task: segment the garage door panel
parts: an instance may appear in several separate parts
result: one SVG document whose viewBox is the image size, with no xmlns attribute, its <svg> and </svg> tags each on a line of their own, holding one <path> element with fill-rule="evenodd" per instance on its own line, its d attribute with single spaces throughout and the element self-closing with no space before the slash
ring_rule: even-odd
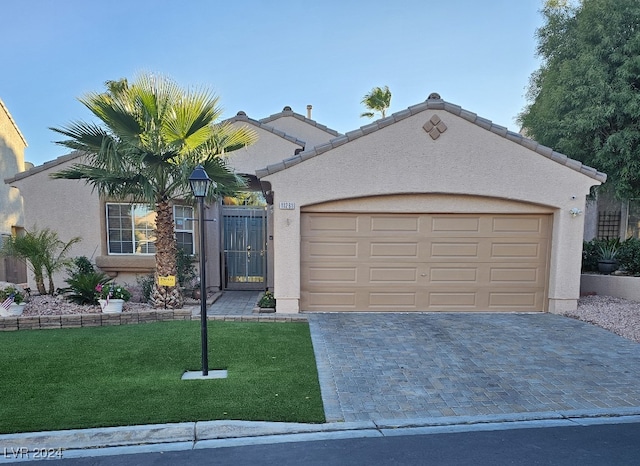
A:
<svg viewBox="0 0 640 466">
<path fill-rule="evenodd" d="M 301 306 L 302 310 L 389 311 L 397 310 L 416 311 L 539 311 L 544 310 L 547 289 L 551 215 L 463 214 L 341 214 L 303 213 L 301 281 Z M 356 218 L 350 222 L 336 221 L 341 216 Z M 349 225 L 357 227 L 357 231 L 346 229 Z M 328 223 L 323 225 L 325 215 Z M 311 224 L 315 230 L 308 231 Z"/>
<path fill-rule="evenodd" d="M 512 216 L 494 216 L 492 224 L 492 233 L 533 234 L 538 234 L 540 235 L 547 231 L 547 223 L 545 217 L 533 216 L 529 217 L 521 216 L 516 217 Z"/>
<path fill-rule="evenodd" d="M 372 216 L 370 223 L 370 231 L 375 233 L 382 232 L 391 232 L 396 233 L 407 232 L 414 233 L 419 231 L 419 216 L 408 215 L 400 218 L 394 215 L 395 216 Z"/>
<path fill-rule="evenodd" d="M 476 292 L 468 292 L 441 291 L 437 292 L 428 292 L 428 303 L 429 307 L 437 310 L 452 309 L 468 309 L 477 307 L 478 303 L 477 294 Z"/>
<path fill-rule="evenodd" d="M 356 293 L 344 291 L 340 292 L 334 291 L 332 292 L 307 292 L 301 297 L 308 303 L 308 307 L 326 310 L 339 309 L 337 310 L 348 309 L 356 309 Z"/>
<path fill-rule="evenodd" d="M 354 233 L 359 231 L 359 218 L 357 217 L 340 215 L 324 215 L 320 217 L 316 216 L 307 216 L 305 224 L 303 226 L 310 235 L 324 235 L 328 233 L 338 233 L 343 234 L 349 232 L 353 232 Z"/>
<path fill-rule="evenodd" d="M 440 241 L 431 243 L 430 254 L 432 259 L 450 259 L 454 260 L 461 257 L 465 260 L 475 257 L 479 257 L 480 251 L 480 244 L 476 241 L 460 240 L 462 241 Z"/>
<path fill-rule="evenodd" d="M 357 267 L 315 267 L 309 267 L 305 273 L 303 273 L 303 280 L 314 285 L 344 284 L 357 285 Z"/>
<path fill-rule="evenodd" d="M 335 240 L 333 241 L 310 241 L 303 245 L 302 252 L 303 254 L 312 259 L 318 258 L 325 259 L 340 259 L 357 258 L 358 254 L 358 242 L 354 240 L 350 241 Z"/>
<path fill-rule="evenodd" d="M 414 310 L 417 306 L 417 298 L 415 292 L 370 292 L 368 295 L 368 308 L 382 308 L 386 309 L 395 308 L 402 308 Z"/>
<path fill-rule="evenodd" d="M 371 258 L 396 258 L 400 257 L 407 258 L 416 258 L 418 255 L 418 242 L 382 242 L 374 241 L 370 243 L 369 254 Z"/>
<path fill-rule="evenodd" d="M 529 242 L 494 242 L 491 246 L 491 258 L 502 260 L 505 259 L 540 259 L 542 254 L 542 249 L 539 243 Z"/>
<path fill-rule="evenodd" d="M 498 266 L 490 268 L 490 282 L 492 285 L 496 285 L 512 283 L 529 284 L 535 286 L 543 286 L 543 277 L 540 271 L 540 266 L 536 267 L 518 267 Z"/>
<path fill-rule="evenodd" d="M 528 310 L 535 309 L 536 305 L 539 300 L 539 292 L 518 292 L 516 293 L 508 291 L 493 291 L 489 293 L 489 308 L 492 309 L 502 308 L 512 310 Z"/>
<path fill-rule="evenodd" d="M 386 267 L 374 266 L 369 268 L 369 282 L 372 283 L 382 284 L 389 283 L 401 284 L 401 283 L 414 285 L 418 283 L 418 267 L 399 267 L 395 266 Z"/>
<path fill-rule="evenodd" d="M 478 266 L 469 266 L 465 267 L 441 265 L 430 266 L 430 283 L 439 285 L 443 284 L 462 283 L 466 285 L 477 283 L 479 278 Z"/>
<path fill-rule="evenodd" d="M 438 216 L 437 214 L 432 217 L 431 228 L 432 233 L 451 233 L 455 232 L 478 233 L 480 230 L 480 216 L 473 216 L 465 217 L 459 216 L 453 217 L 449 215 Z"/>
</svg>

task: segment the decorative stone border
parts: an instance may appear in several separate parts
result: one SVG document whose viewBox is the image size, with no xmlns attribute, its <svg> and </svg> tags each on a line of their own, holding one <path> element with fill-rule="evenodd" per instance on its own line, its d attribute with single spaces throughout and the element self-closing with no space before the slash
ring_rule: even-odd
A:
<svg viewBox="0 0 640 466">
<path fill-rule="evenodd" d="M 76 314 L 45 316 L 32 316 L 4 317 L 0 318 L 0 331 L 36 330 L 40 329 L 73 328 L 107 326 L 133 324 L 164 321 L 189 320 L 200 320 L 199 314 L 194 314 L 193 310 L 189 308 L 184 309 L 125 312 L 118 314 L 104 314 L 100 313 L 90 314 Z M 268 315 L 212 315 L 208 316 L 208 320 L 221 321 L 264 322 L 307 322 L 307 317 L 299 314 L 281 315 L 272 314 Z"/>
</svg>

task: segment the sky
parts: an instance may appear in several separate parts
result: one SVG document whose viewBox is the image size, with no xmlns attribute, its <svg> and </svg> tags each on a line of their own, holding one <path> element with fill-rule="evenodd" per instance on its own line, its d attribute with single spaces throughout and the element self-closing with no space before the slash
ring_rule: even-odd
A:
<svg viewBox="0 0 640 466">
<path fill-rule="evenodd" d="M 211 89 L 219 98 L 226 119 L 244 110 L 250 118 L 260 119 L 282 111 L 284 105 L 305 116 L 307 104 L 313 105 L 313 119 L 343 134 L 372 122 L 359 116 L 365 109 L 360 100 L 375 86 L 389 86 L 393 96 L 388 115 L 424 101 L 434 91 L 444 99 L 517 132 L 516 117 L 526 104 L 526 92 L 530 74 L 539 68 L 534 32 L 542 25 L 541 0 L 181 0 L 0 0 L 0 14 L 3 40 L 0 58 L 0 96 L 28 143 L 24 158 L 36 166 L 70 152 L 55 142 L 60 136 L 49 129 L 80 120 L 93 121 L 90 113 L 77 99 L 88 92 L 102 92 L 106 80 L 131 79 L 144 72 L 168 76 L 185 88 L 195 87 Z"/>
</svg>

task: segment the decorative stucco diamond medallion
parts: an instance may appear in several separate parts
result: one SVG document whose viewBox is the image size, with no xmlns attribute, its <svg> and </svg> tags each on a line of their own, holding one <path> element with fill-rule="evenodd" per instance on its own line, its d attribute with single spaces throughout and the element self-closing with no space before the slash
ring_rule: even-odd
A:
<svg viewBox="0 0 640 466">
<path fill-rule="evenodd" d="M 437 115 L 433 115 L 423 126 L 423 129 L 430 135 L 433 140 L 435 140 L 440 137 L 440 135 L 446 131 L 447 127 L 441 119 Z"/>
</svg>

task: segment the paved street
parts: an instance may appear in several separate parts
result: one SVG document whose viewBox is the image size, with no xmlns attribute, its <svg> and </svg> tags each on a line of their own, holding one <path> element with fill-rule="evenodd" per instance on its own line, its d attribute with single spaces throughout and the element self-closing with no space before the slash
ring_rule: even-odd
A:
<svg viewBox="0 0 640 466">
<path fill-rule="evenodd" d="M 590 413 L 640 407 L 640 345 L 589 324 L 552 314 L 392 313 L 315 313 L 308 315 L 318 367 L 327 421 L 349 421 L 467 416 L 505 415 L 513 413 L 544 413 L 549 412 Z"/>
</svg>

